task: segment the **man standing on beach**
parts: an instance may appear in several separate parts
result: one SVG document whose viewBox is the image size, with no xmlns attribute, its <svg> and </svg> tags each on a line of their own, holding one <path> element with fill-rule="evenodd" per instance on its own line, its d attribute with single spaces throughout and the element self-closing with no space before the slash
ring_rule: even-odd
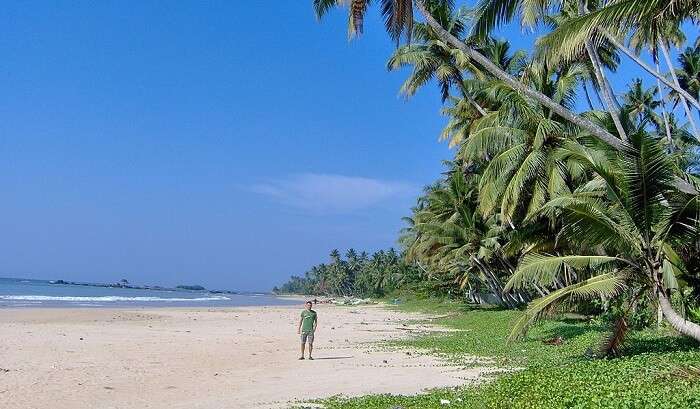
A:
<svg viewBox="0 0 700 409">
<path fill-rule="evenodd" d="M 298 334 L 301 334 L 301 356 L 298 360 L 304 360 L 305 345 L 308 341 L 309 353 L 309 359 L 313 360 L 312 354 L 314 337 L 314 333 L 317 327 L 317 313 L 312 308 L 312 302 L 308 300 L 305 304 L 305 309 L 301 313 L 301 318 L 298 327 Z"/>
</svg>

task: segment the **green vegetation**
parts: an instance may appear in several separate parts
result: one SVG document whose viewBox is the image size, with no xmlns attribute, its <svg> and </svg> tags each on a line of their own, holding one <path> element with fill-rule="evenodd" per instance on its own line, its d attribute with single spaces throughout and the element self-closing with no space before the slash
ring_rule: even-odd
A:
<svg viewBox="0 0 700 409">
<path fill-rule="evenodd" d="M 592 355 L 602 341 L 605 326 L 596 321 L 572 318 L 545 322 L 534 327 L 525 340 L 510 344 L 506 340 L 511 324 L 520 317 L 517 311 L 472 309 L 457 303 L 444 304 L 437 300 L 409 302 L 398 307 L 404 310 L 429 312 L 450 315 L 433 322 L 463 331 L 455 333 L 423 336 L 406 341 L 395 343 L 394 347 L 417 348 L 444 355 L 466 365 L 473 365 L 471 357 L 494 358 L 490 365 L 500 368 L 524 368 L 517 371 L 496 374 L 494 380 L 480 386 L 455 389 L 439 389 L 424 395 L 409 397 L 380 395 L 351 399 L 337 398 L 321 401 L 328 408 L 439 408 L 441 399 L 450 401 L 450 407 L 463 408 L 632 408 L 649 407 L 670 408 L 695 407 L 700 404 L 700 351 L 691 340 L 671 335 L 667 329 L 635 331 L 627 341 L 622 358 L 600 359 Z M 550 345 L 544 342 L 562 336 L 562 345 Z"/>
<path fill-rule="evenodd" d="M 194 291 L 202 291 L 206 288 L 200 285 L 177 285 L 176 288 L 178 289 Z"/>
<path fill-rule="evenodd" d="M 435 393 L 415 398 L 383 397 L 328 401 L 329 407 L 431 407 L 444 398 L 464 407 L 691 407 L 700 405 L 699 369 L 700 311 L 700 131 L 695 121 L 700 110 L 700 39 L 686 39 L 683 26 L 695 33 L 700 19 L 700 2 L 693 0 L 559 0 L 555 1 L 481 0 L 473 10 L 449 0 L 383 0 L 379 2 L 389 36 L 398 43 L 387 68 L 410 70 L 401 92 L 410 97 L 426 84 L 438 84 L 448 122 L 440 137 L 454 147 L 454 157 L 446 165 L 446 172 L 419 197 L 399 238 L 404 270 L 412 272 L 375 295 L 393 291 L 452 299 L 451 316 L 439 323 L 466 330 L 460 333 L 421 338 L 408 343 L 466 363 L 471 355 L 493 357 L 499 366 L 524 368 L 481 387 Z M 347 5 L 349 36 L 361 35 L 370 0 L 312 0 L 318 17 L 323 17 L 332 7 Z M 510 43 L 492 38 L 493 29 L 514 20 L 540 34 L 532 50 L 511 50 Z M 329 294 L 373 294 L 355 285 L 306 286 L 307 290 Z M 623 55 L 645 72 L 645 78 L 633 78 L 618 70 Z M 628 89 L 615 91 L 609 79 L 615 75 Z M 461 310 L 463 304 L 472 308 L 495 304 L 500 310 Z M 564 345 L 543 345 L 548 337 L 557 343 L 560 335 Z M 314 273 L 300 280 L 313 283 Z M 332 265 L 343 265 L 334 255 Z"/>
<path fill-rule="evenodd" d="M 365 252 L 358 253 L 353 249 L 348 249 L 344 260 L 337 249 L 330 252 L 330 264 L 321 264 L 314 266 L 302 276 L 292 276 L 290 280 L 281 286 L 273 289 L 274 293 L 290 293 L 308 295 L 320 294 L 338 296 L 381 297 L 399 288 L 404 288 L 410 283 L 420 281 L 421 274 L 418 268 L 408 263 L 393 249 L 376 252 L 370 256 Z"/>
<path fill-rule="evenodd" d="M 528 306 L 514 325 L 509 338 L 521 338 L 532 324 L 555 311 L 575 311 L 608 316 L 611 334 L 601 348 L 607 356 L 618 355 L 628 330 L 639 322 L 638 310 L 654 308 L 676 331 L 700 341 L 700 325 L 693 320 L 700 300 L 700 202 L 698 170 L 699 133 L 691 107 L 700 110 L 698 78 L 699 39 L 679 55 L 676 68 L 668 50 L 686 43 L 682 24 L 697 24 L 700 6 L 696 1 L 674 0 L 672 8 L 662 0 L 564 1 L 481 0 L 475 9 L 459 7 L 451 0 L 384 0 L 380 2 L 388 34 L 399 46 L 387 62 L 390 69 L 412 68 L 401 90 L 407 97 L 434 80 L 440 88 L 448 122 L 441 136 L 456 148 L 453 160 L 447 163 L 447 171 L 418 200 L 400 240 L 406 262 L 420 270 L 412 276 L 423 282 L 423 293 L 452 294 L 475 304 L 494 303 L 513 310 Z M 512 51 L 508 42 L 491 38 L 492 29 L 514 20 L 542 32 L 532 51 Z M 318 18 L 335 6 L 349 6 L 348 30 L 351 36 L 362 34 L 370 0 L 313 0 Z M 628 78 L 628 91 L 616 95 L 608 78 L 617 74 L 621 53 L 645 70 L 651 78 Z M 346 295 L 354 288 L 337 284 L 329 292 Z M 639 55 L 648 53 L 657 66 L 651 68 Z M 596 106 L 589 92 L 595 91 L 600 103 Z"/>
</svg>

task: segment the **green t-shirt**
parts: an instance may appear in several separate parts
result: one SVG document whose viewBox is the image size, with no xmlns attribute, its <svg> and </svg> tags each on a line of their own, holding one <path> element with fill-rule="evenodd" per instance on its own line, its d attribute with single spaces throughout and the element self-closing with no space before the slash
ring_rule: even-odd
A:
<svg viewBox="0 0 700 409">
<path fill-rule="evenodd" d="M 312 310 L 305 310 L 301 312 L 302 325 L 301 332 L 306 333 L 313 332 L 314 328 L 314 323 L 316 322 L 317 316 L 316 312 Z"/>
</svg>

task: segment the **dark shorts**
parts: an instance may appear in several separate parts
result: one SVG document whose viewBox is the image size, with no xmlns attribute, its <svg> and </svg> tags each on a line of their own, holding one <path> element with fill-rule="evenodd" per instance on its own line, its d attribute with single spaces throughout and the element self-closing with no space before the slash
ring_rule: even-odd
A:
<svg viewBox="0 0 700 409">
<path fill-rule="evenodd" d="M 314 338 L 314 332 L 302 332 L 301 335 L 301 343 L 303 344 L 308 342 L 309 344 L 313 344 Z"/>
</svg>

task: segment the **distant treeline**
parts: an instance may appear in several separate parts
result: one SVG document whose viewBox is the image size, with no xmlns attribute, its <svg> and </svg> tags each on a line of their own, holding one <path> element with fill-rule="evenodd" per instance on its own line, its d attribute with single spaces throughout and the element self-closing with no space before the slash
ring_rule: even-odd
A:
<svg viewBox="0 0 700 409">
<path fill-rule="evenodd" d="M 282 285 L 273 289 L 274 293 L 287 293 L 311 295 L 374 297 L 382 296 L 399 288 L 405 288 L 422 281 L 424 273 L 417 267 L 406 263 L 403 256 L 393 248 L 386 251 L 382 250 L 369 255 L 365 252 L 358 252 L 353 249 L 349 249 L 343 258 L 338 250 L 333 250 L 330 254 L 330 262 L 314 266 L 302 276 L 292 276 L 290 280 Z"/>
<path fill-rule="evenodd" d="M 202 291 L 206 290 L 206 288 L 200 285 L 177 285 L 176 288 L 177 289 L 195 291 Z"/>
</svg>

